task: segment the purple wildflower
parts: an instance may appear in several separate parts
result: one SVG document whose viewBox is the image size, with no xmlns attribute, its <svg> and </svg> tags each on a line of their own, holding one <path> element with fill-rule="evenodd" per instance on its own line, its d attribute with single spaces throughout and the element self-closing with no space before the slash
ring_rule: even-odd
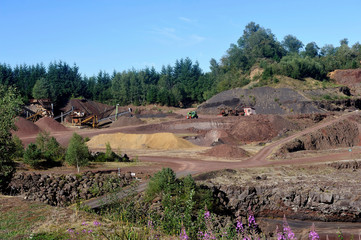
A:
<svg viewBox="0 0 361 240">
<path fill-rule="evenodd" d="M 276 227 L 276 232 L 277 240 L 285 240 L 285 238 L 282 232 L 279 232 L 278 225 Z"/>
<path fill-rule="evenodd" d="M 204 215 L 205 220 L 206 219 L 209 219 L 210 217 L 210 212 L 208 211 L 206 211 Z"/>
<path fill-rule="evenodd" d="M 74 230 L 69 228 L 67 231 L 70 233 L 74 233 Z"/>
<path fill-rule="evenodd" d="M 101 226 L 101 223 L 96 220 L 93 222 L 94 226 L 98 226 L 96 227 Z"/>
<path fill-rule="evenodd" d="M 237 224 L 236 227 L 237 233 L 243 233 L 244 232 L 244 228 L 242 222 L 239 220 L 237 220 Z"/>
<path fill-rule="evenodd" d="M 313 223 L 309 234 L 309 239 L 312 240 L 319 240 L 320 238 L 318 234 L 317 234 L 315 230 L 315 226 Z"/>
<path fill-rule="evenodd" d="M 249 215 L 248 219 L 249 227 L 252 228 L 257 228 L 257 224 L 255 220 L 255 218 L 251 209 L 249 209 Z"/>
<path fill-rule="evenodd" d="M 286 219 L 285 215 L 284 214 L 283 223 L 283 232 L 286 237 L 288 238 L 285 238 L 291 240 L 295 240 L 298 238 L 296 238 L 294 233 L 292 231 Z"/>
<path fill-rule="evenodd" d="M 154 226 L 152 220 L 148 220 L 147 226 L 151 229 L 154 229 Z"/>
<path fill-rule="evenodd" d="M 89 231 L 88 229 L 88 233 L 92 233 L 94 231 L 90 229 Z"/>
<path fill-rule="evenodd" d="M 82 232 L 85 233 L 88 231 L 85 229 L 83 229 Z"/>
<path fill-rule="evenodd" d="M 182 227 L 180 235 L 180 240 L 189 240 L 189 238 L 184 227 Z"/>
<path fill-rule="evenodd" d="M 80 225 L 84 226 L 88 226 L 89 225 L 85 222 L 84 222 Z"/>
</svg>

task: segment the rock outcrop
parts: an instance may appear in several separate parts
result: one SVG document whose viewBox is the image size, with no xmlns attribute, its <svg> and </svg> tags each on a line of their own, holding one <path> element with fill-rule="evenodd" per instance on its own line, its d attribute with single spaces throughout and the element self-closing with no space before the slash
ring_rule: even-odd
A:
<svg viewBox="0 0 361 240">
<path fill-rule="evenodd" d="M 329 77 L 334 80 L 339 84 L 344 85 L 350 88 L 352 94 L 357 95 L 361 94 L 360 85 L 361 87 L 361 69 L 346 69 L 344 70 L 336 70 L 330 73 L 329 72 Z"/>
<path fill-rule="evenodd" d="M 333 221 L 360 222 L 361 202 L 360 191 L 354 187 L 360 183 L 359 175 L 360 173 L 361 162 L 343 162 L 324 165 L 305 167 L 279 168 L 266 170 L 242 170 L 238 171 L 232 170 L 208 173 L 208 178 L 203 176 L 195 177 L 208 187 L 213 189 L 214 195 L 225 210 L 232 213 L 234 217 L 247 216 L 247 211 L 250 207 L 258 217 L 283 217 L 284 214 L 290 219 L 321 221 Z"/>
<path fill-rule="evenodd" d="M 347 119 L 318 130 L 312 133 L 307 134 L 295 139 L 292 141 L 283 145 L 274 156 L 278 157 L 283 156 L 288 153 L 290 153 L 305 150 L 325 150 L 334 148 L 339 147 L 352 147 L 358 145 L 360 140 L 359 137 L 359 131 L 358 124 L 353 121 Z"/>
<path fill-rule="evenodd" d="M 25 199 L 30 200 L 43 202 L 55 206 L 65 206 L 74 203 L 79 200 L 83 200 L 88 199 L 102 195 L 128 185 L 133 180 L 134 180 L 130 173 L 118 175 L 116 174 L 108 174 L 87 172 L 82 175 L 63 175 L 59 176 L 31 173 L 24 173 L 16 174 L 9 185 L 11 195 L 16 195 L 20 194 L 24 196 Z"/>
</svg>

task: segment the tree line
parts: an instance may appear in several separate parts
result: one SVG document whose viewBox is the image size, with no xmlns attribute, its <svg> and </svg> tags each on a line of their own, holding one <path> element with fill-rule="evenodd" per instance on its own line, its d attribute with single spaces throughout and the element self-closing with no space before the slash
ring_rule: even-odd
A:
<svg viewBox="0 0 361 240">
<path fill-rule="evenodd" d="M 202 71 L 197 62 L 193 63 L 189 58 L 181 59 L 176 61 L 174 66 L 163 66 L 160 72 L 157 72 L 154 67 L 137 70 L 133 69 L 121 72 L 115 71 L 111 74 L 101 70 L 96 76 L 88 77 L 86 76 L 82 77 L 77 66 L 70 66 L 66 63 L 61 61 L 50 63 L 47 68 L 42 64 L 33 65 L 33 66 L 22 65 L 12 68 L 8 65 L 4 64 L 0 64 L 0 84 L 8 86 L 15 86 L 21 94 L 25 102 L 29 99 L 34 98 L 38 99 L 45 98 L 50 98 L 58 107 L 65 104 L 70 97 L 77 98 L 82 97 L 110 104 L 119 104 L 123 105 L 132 104 L 136 105 L 157 103 L 170 106 L 181 106 L 188 105 L 194 102 L 199 102 L 204 101 L 203 91 L 208 88 L 206 80 Z"/>
<path fill-rule="evenodd" d="M 71 66 L 61 61 L 51 63 L 46 67 L 42 64 L 30 65 L 20 65 L 13 68 L 6 64 L 0 64 L 0 84 L 17 87 L 25 101 L 31 98 L 49 98 L 58 106 L 65 104 L 67 99 L 82 97 L 105 103 L 125 105 L 129 104 L 140 105 L 153 103 L 172 106 L 187 106 L 194 103 L 200 103 L 219 92 L 233 88 L 247 85 L 251 80 L 249 74 L 254 66 L 261 67 L 263 71 L 261 84 L 265 85 L 274 80 L 276 75 L 283 75 L 298 79 L 309 77 L 322 81 L 327 80 L 327 73 L 336 69 L 360 68 L 361 52 L 361 44 L 357 42 L 350 47 L 347 38 L 340 40 L 340 46 L 335 46 L 328 44 L 320 48 L 314 41 L 305 45 L 293 35 L 286 35 L 282 41 L 278 41 L 270 29 L 266 29 L 251 21 L 245 28 L 242 35 L 236 43 L 230 45 L 224 56 L 218 61 L 214 59 L 210 59 L 210 72 L 203 73 L 198 63 L 188 58 L 176 60 L 174 65 L 163 66 L 159 72 L 152 68 L 147 67 L 140 70 L 131 69 L 120 72 L 116 71 L 112 73 L 101 71 L 94 77 L 81 76 L 79 69 L 75 64 Z"/>
</svg>

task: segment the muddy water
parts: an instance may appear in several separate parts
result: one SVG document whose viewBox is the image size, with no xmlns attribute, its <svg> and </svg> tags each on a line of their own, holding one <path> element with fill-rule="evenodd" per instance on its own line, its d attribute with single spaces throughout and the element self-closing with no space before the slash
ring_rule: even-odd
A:
<svg viewBox="0 0 361 240">
<path fill-rule="evenodd" d="M 320 236 L 321 240 L 326 239 L 327 235 L 329 240 L 333 240 L 340 239 L 338 236 L 340 230 L 341 231 L 345 240 L 350 239 L 358 239 L 361 232 L 361 223 L 341 222 L 323 222 L 311 221 L 295 220 L 287 219 L 287 221 L 292 230 L 295 234 L 298 239 L 308 239 L 308 234 L 313 223 L 316 231 Z M 258 222 L 262 229 L 264 233 L 268 233 L 273 232 L 274 234 L 277 224 L 279 229 L 282 229 L 283 219 L 277 219 L 257 218 Z"/>
</svg>

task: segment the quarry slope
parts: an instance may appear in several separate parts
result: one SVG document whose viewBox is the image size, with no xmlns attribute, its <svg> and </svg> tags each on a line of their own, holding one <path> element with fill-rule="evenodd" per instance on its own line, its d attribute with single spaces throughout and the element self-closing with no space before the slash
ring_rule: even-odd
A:
<svg viewBox="0 0 361 240">
<path fill-rule="evenodd" d="M 259 88 L 249 89 L 244 89 L 238 88 L 225 91 L 214 96 L 199 106 L 197 110 L 201 113 L 206 114 L 218 114 L 219 112 L 218 107 L 222 105 L 234 108 L 242 109 L 245 107 L 254 107 L 258 114 L 278 114 L 301 113 L 320 113 L 324 111 L 298 92 L 289 88 L 282 88 L 260 87 Z"/>
</svg>

